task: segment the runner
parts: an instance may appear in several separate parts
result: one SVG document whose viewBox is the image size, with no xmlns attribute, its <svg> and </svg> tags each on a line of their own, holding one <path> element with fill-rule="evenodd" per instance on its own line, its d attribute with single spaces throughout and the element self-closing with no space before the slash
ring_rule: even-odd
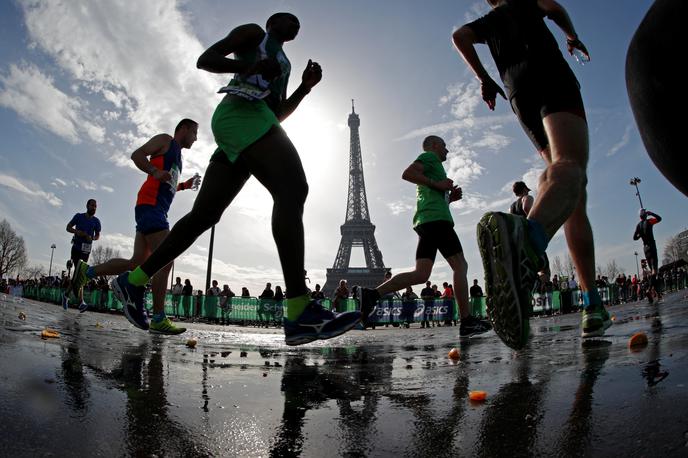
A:
<svg viewBox="0 0 688 458">
<path fill-rule="evenodd" d="M 548 165 L 540 179 L 539 193 L 527 218 L 495 212 L 485 214 L 478 225 L 478 240 L 484 267 L 489 310 L 496 332 L 507 345 L 516 348 L 524 347 L 529 335 L 529 319 L 532 301 L 531 292 L 548 243 L 560 227 L 564 226 L 569 249 L 581 281 L 584 305 L 581 328 L 583 337 L 601 336 L 611 323 L 594 283 L 595 261 L 592 231 L 586 212 L 586 171 L 588 159 L 588 129 L 578 82 L 562 55 L 554 38 L 542 18 L 547 17 L 555 22 L 566 35 L 568 53 L 581 52 L 589 60 L 588 51 L 578 37 L 566 10 L 554 0 L 487 0 L 493 10 L 472 23 L 464 25 L 453 34 L 453 41 L 458 51 L 480 81 L 482 96 L 490 110 L 494 110 L 497 93 L 506 99 L 504 91 L 488 74 L 477 55 L 474 44 L 487 43 L 509 95 L 509 101 L 522 126 Z"/>
<path fill-rule="evenodd" d="M 662 221 L 660 216 L 650 211 L 641 208 L 639 212 L 640 221 L 637 226 L 632 240 L 637 240 L 642 239 L 644 252 L 650 272 L 649 283 L 661 299 L 661 294 L 657 278 L 658 258 L 656 243 L 653 232 L 653 226 Z"/>
<path fill-rule="evenodd" d="M 534 200 L 533 196 L 529 195 L 530 190 L 523 181 L 517 181 L 512 185 L 512 189 L 517 198 L 518 199 L 511 204 L 509 211 L 512 215 L 520 216 L 526 218 L 533 206 Z M 538 270 L 537 281 L 541 284 L 545 284 L 550 280 L 551 274 L 548 257 L 546 253 L 543 253 L 543 262 Z"/>
<path fill-rule="evenodd" d="M 95 199 L 89 199 L 87 202 L 87 211 L 84 213 L 79 213 L 75 214 L 66 227 L 66 231 L 73 234 L 72 241 L 72 246 L 70 258 L 75 268 L 80 261 L 88 261 L 92 248 L 92 243 L 100 238 L 101 224 L 99 219 L 95 215 L 97 208 L 97 203 Z M 83 298 L 83 289 L 85 283 L 77 285 L 71 283 L 63 295 L 63 307 L 66 311 L 69 306 L 69 295 L 71 291 L 80 301 L 79 310 L 82 313 L 86 311 L 88 307 Z"/>
<path fill-rule="evenodd" d="M 166 134 L 159 134 L 153 137 L 131 155 L 134 165 L 149 176 L 139 190 L 135 208 L 136 230 L 133 256 L 129 259 L 115 258 L 97 266 L 90 266 L 83 260 L 76 263 L 72 283 L 76 287 L 81 287 L 90 279 L 101 276 L 121 274 L 143 262 L 151 252 L 157 248 L 170 232 L 167 214 L 176 192 L 196 187 L 201 177 L 195 176 L 183 182 L 179 182 L 182 170 L 182 149 L 191 147 L 197 138 L 198 123 L 189 119 L 183 119 L 177 125 L 173 136 Z M 168 334 L 181 334 L 187 329 L 176 326 L 166 315 L 164 309 L 167 280 L 172 263 L 167 263 L 152 279 L 153 305 L 153 316 L 149 329 L 151 333 Z M 135 323 L 129 308 L 124 307 L 125 315 L 130 322 Z M 173 311 L 177 312 L 176 305 Z"/>
<path fill-rule="evenodd" d="M 442 164 L 447 158 L 448 151 L 442 138 L 435 136 L 427 136 L 423 142 L 423 153 L 403 172 L 402 179 L 417 185 L 417 204 L 413 222 L 413 226 L 419 237 L 416 253 L 416 266 L 413 271 L 397 274 L 374 289 L 359 288 L 360 294 L 358 298 L 365 321 L 375 308 L 375 303 L 383 296 L 410 286 L 426 282 L 431 274 L 438 249 L 453 270 L 453 283 L 455 287 L 455 299 L 458 304 L 461 318 L 459 333 L 461 337 L 468 337 L 491 330 L 489 323 L 470 315 L 467 278 L 467 265 L 459 238 L 453 228 L 454 224 L 448 204 L 462 199 L 462 190 L 449 179 Z"/>
<path fill-rule="evenodd" d="M 143 308 L 143 287 L 150 277 L 182 253 L 205 231 L 220 220 L 223 212 L 240 191 L 250 176 L 254 175 L 273 197 L 272 228 L 285 280 L 287 311 L 284 321 L 285 338 L 287 345 L 297 345 L 337 336 L 353 328 L 360 319 L 360 312 L 350 312 L 339 315 L 323 310 L 319 303 L 310 300 L 304 278 L 304 234 L 302 218 L 308 186 L 298 153 L 280 125 L 298 106 L 303 99 L 322 78 L 322 70 L 318 64 L 309 60 L 298 88 L 287 99 L 286 94 L 291 65 L 282 48 L 284 43 L 297 37 L 300 26 L 298 19 L 290 13 L 276 13 L 267 20 L 266 31 L 256 24 L 241 25 L 230 32 L 228 36 L 210 47 L 198 59 L 197 67 L 213 73 L 235 73 L 234 78 L 220 92 L 227 93 L 214 112 L 211 126 L 218 147 L 212 157 L 202 186 L 191 211 L 176 224 L 160 247 L 141 265 L 130 273 L 121 275 L 113 283 L 113 289 L 125 305 L 137 326 L 147 330 L 148 324 Z M 226 58 L 233 53 L 234 59 Z"/>
</svg>

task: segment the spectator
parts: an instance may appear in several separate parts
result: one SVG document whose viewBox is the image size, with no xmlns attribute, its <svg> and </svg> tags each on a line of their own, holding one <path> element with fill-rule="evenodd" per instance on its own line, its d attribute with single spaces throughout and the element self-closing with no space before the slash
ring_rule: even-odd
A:
<svg viewBox="0 0 688 458">
<path fill-rule="evenodd" d="M 173 310 L 175 318 L 179 318 L 179 307 L 183 290 L 183 286 L 181 282 L 181 278 L 176 276 L 175 282 L 171 289 Z"/>
<path fill-rule="evenodd" d="M 482 288 L 478 285 L 478 280 L 474 278 L 473 285 L 470 289 L 469 291 L 471 299 L 472 298 L 479 298 L 484 296 Z"/>
<path fill-rule="evenodd" d="M 250 293 L 247 287 L 242 287 L 242 293 L 241 297 L 244 298 L 251 298 Z"/>
<path fill-rule="evenodd" d="M 321 286 L 320 284 L 316 284 L 315 286 L 315 290 L 311 292 L 311 299 L 314 300 L 322 300 L 324 299 L 324 295 L 321 290 Z"/>
<path fill-rule="evenodd" d="M 204 303 L 204 297 L 203 292 L 202 290 L 198 290 L 196 296 L 196 298 L 195 302 L 196 306 L 194 316 L 196 318 L 198 318 L 202 316 L 202 312 Z"/>
<path fill-rule="evenodd" d="M 227 284 L 224 284 L 221 292 L 220 293 L 220 304 L 221 314 L 221 325 L 225 325 L 228 324 L 229 315 L 231 314 L 232 310 L 231 298 L 235 297 L 235 293 L 231 290 Z"/>
<path fill-rule="evenodd" d="M 421 322 L 421 328 L 429 327 L 428 317 L 431 316 L 431 311 L 434 304 L 434 292 L 431 286 L 431 281 L 426 281 L 425 287 L 421 291 L 421 297 L 424 302 L 424 310 Z"/>
<path fill-rule="evenodd" d="M 191 317 L 193 310 L 192 298 L 193 292 L 193 287 L 189 279 L 185 279 L 183 289 L 182 288 L 183 302 L 184 316 L 187 318 Z"/>
<path fill-rule="evenodd" d="M 275 293 L 274 292 L 271 287 L 271 283 L 267 282 L 264 290 L 259 297 L 261 299 L 273 299 Z"/>
<path fill-rule="evenodd" d="M 219 296 L 221 291 L 216 280 L 212 280 L 212 285 L 208 290 L 206 294 L 208 296 Z"/>
<path fill-rule="evenodd" d="M 332 305 L 332 311 L 337 312 L 342 312 L 344 307 L 343 301 L 345 302 L 349 295 L 349 291 L 346 280 L 341 280 L 336 290 L 334 291 Z"/>
<path fill-rule="evenodd" d="M 415 310 L 416 310 L 416 301 L 418 298 L 417 294 L 414 292 L 411 286 L 408 286 L 402 296 L 401 295 L 402 307 L 400 319 L 406 328 L 409 328 L 411 323 L 413 322 Z"/>
<path fill-rule="evenodd" d="M 572 274 L 571 277 L 568 282 L 568 289 L 570 290 L 574 290 L 578 288 L 578 285 L 575 279 L 575 274 Z"/>
</svg>

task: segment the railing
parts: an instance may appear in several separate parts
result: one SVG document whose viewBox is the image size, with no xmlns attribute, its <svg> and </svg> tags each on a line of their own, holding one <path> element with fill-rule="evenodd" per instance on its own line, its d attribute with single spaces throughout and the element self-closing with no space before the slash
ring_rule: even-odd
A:
<svg viewBox="0 0 688 458">
<path fill-rule="evenodd" d="M 270 325 L 281 326 L 283 314 L 283 302 L 252 297 L 238 297 L 228 298 L 217 296 L 174 296 L 168 293 L 165 297 L 165 312 L 168 316 L 181 317 L 188 319 L 204 319 L 212 322 L 254 325 Z M 375 313 L 368 319 L 373 324 L 400 324 L 429 321 L 442 322 L 458 320 L 459 316 L 455 302 L 450 299 L 418 299 L 410 301 L 382 298 L 378 304 Z M 533 314 L 565 313 L 578 310 L 582 304 L 581 290 L 568 290 L 541 294 L 537 293 L 533 294 Z M 84 291 L 84 299 L 95 311 L 122 311 L 122 305 L 114 296 L 111 291 Z M 62 304 L 63 289 L 31 286 L 23 287 L 23 297 L 41 301 Z M 597 288 L 605 306 L 642 298 L 642 295 L 632 294 L 624 288 L 613 286 L 605 288 Z M 470 310 L 472 315 L 486 318 L 486 297 L 470 298 Z M 357 302 L 350 298 L 339 302 L 338 311 L 350 311 L 357 310 Z M 687 288 L 686 279 L 680 279 L 676 284 L 666 285 L 676 289 Z M 147 309 L 152 309 L 152 296 L 150 292 L 146 295 Z M 330 309 L 333 303 L 328 299 L 320 301 L 325 309 Z"/>
</svg>

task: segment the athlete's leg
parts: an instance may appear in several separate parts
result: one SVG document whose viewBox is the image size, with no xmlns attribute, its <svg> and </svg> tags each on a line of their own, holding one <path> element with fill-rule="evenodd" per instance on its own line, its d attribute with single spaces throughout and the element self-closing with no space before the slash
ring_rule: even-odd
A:
<svg viewBox="0 0 688 458">
<path fill-rule="evenodd" d="M 459 308 L 460 316 L 463 319 L 470 315 L 469 298 L 469 294 L 467 278 L 467 264 L 463 252 L 450 256 L 446 259 L 453 272 L 454 296 Z"/>
<path fill-rule="evenodd" d="M 159 314 L 164 312 L 164 308 L 165 298 L 168 276 L 171 269 L 172 263 L 170 262 L 156 273 L 152 278 L 153 310 L 153 314 Z M 163 230 L 145 236 L 146 247 L 149 252 L 155 251 L 166 238 L 170 231 L 168 230 Z"/>
<path fill-rule="evenodd" d="M 229 164 L 218 161 L 211 161 L 206 171 L 202 185 L 191 211 L 177 222 L 164 240 L 140 267 L 149 278 L 181 254 L 204 232 L 219 221 L 224 211 L 241 189 L 250 175 L 239 159 L 235 164 Z"/>
<path fill-rule="evenodd" d="M 409 286 L 425 283 L 430 277 L 434 263 L 434 259 L 429 259 L 423 258 L 421 259 L 416 259 L 415 269 L 412 271 L 396 274 L 387 281 L 378 286 L 376 289 L 380 296 L 381 296 L 404 289 Z"/>
<path fill-rule="evenodd" d="M 241 153 L 250 171 L 270 193 L 274 202 L 272 216 L 272 230 L 281 263 L 288 298 L 294 298 L 305 295 L 307 291 L 304 275 L 304 232 L 302 219 L 304 206 L 308 190 L 308 186 L 299 155 L 289 138 L 281 128 L 273 127 L 268 133 Z"/>
</svg>

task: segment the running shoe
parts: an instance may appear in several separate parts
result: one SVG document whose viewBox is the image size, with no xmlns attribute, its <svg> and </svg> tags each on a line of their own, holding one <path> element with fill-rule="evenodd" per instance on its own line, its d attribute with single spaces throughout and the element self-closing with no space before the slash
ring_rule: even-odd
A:
<svg viewBox="0 0 688 458">
<path fill-rule="evenodd" d="M 319 301 L 311 301 L 307 306 L 303 313 L 294 321 L 290 321 L 285 317 L 283 320 L 286 344 L 292 346 L 305 344 L 319 339 L 324 340 L 338 336 L 348 331 L 361 321 L 361 313 L 357 311 L 346 312 L 338 314 L 325 310 L 322 306 Z"/>
<path fill-rule="evenodd" d="M 484 267 L 487 300 L 486 304 L 489 317 L 498 336 L 509 348 L 520 349 L 525 345 L 529 336 L 529 319 L 532 309 L 532 298 L 531 293 L 542 264 L 542 258 L 535 253 L 528 237 L 528 224 L 526 218 L 499 212 L 487 212 L 477 225 L 478 243 Z"/>
<path fill-rule="evenodd" d="M 471 315 L 470 315 L 465 318 L 462 318 L 460 322 L 460 328 L 459 333 L 460 337 L 469 337 L 490 331 L 492 327 L 488 321 L 477 318 Z"/>
<path fill-rule="evenodd" d="M 68 291 L 65 291 L 62 295 L 62 305 L 64 310 L 68 310 L 69 306 L 69 300 L 67 294 Z"/>
<path fill-rule="evenodd" d="M 89 305 L 85 302 L 81 302 L 81 303 L 78 308 L 78 309 L 80 313 L 84 313 L 88 309 Z"/>
<path fill-rule="evenodd" d="M 118 300 L 122 303 L 125 316 L 130 323 L 136 327 L 143 330 L 148 330 L 149 326 L 148 317 L 145 308 L 145 298 L 144 300 L 145 288 L 142 286 L 136 286 L 129 283 L 128 278 L 129 272 L 126 272 L 113 279 L 110 283 L 113 293 Z"/>
<path fill-rule="evenodd" d="M 361 312 L 363 325 L 367 325 L 368 317 L 375 312 L 377 302 L 380 298 L 380 295 L 376 289 L 358 287 L 357 292 L 355 299 L 357 299 L 359 304 L 359 308 Z"/>
<path fill-rule="evenodd" d="M 71 278 L 69 291 L 73 293 L 75 297 L 79 295 L 79 290 L 85 286 L 89 279 L 86 274 L 89 266 L 87 263 L 79 259 L 74 269 L 74 272 Z"/>
<path fill-rule="evenodd" d="M 186 331 L 186 328 L 181 327 L 177 327 L 168 317 L 166 317 L 159 322 L 151 321 L 149 327 L 149 332 L 154 334 L 177 335 L 182 333 Z"/>
<path fill-rule="evenodd" d="M 582 338 L 597 337 L 604 335 L 605 327 L 605 316 L 606 312 L 603 306 L 599 305 L 597 306 L 590 306 L 582 312 L 581 327 L 582 331 L 581 334 Z"/>
</svg>

